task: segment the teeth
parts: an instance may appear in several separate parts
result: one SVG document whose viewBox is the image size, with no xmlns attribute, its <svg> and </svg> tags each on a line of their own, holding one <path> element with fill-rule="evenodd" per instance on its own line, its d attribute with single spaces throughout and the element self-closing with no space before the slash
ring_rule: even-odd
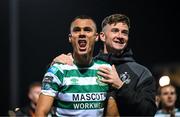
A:
<svg viewBox="0 0 180 117">
<path fill-rule="evenodd" d="M 79 40 L 78 42 L 80 47 L 85 47 L 87 42 L 85 41 L 87 40 Z"/>
<path fill-rule="evenodd" d="M 86 43 L 86 41 L 84 40 L 80 40 L 77 42 L 82 43 Z"/>
<path fill-rule="evenodd" d="M 124 40 L 121 39 L 113 41 L 116 43 L 123 44 L 125 43 Z"/>
<path fill-rule="evenodd" d="M 120 41 L 123 45 L 125 43 L 124 40 L 120 40 Z"/>
</svg>

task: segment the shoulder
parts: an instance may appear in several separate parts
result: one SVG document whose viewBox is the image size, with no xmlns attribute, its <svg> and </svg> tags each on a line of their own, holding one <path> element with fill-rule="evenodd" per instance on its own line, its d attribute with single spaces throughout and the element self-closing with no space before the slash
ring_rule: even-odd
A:
<svg viewBox="0 0 180 117">
<path fill-rule="evenodd" d="M 143 77 L 144 74 L 146 77 L 151 77 L 152 75 L 152 74 L 148 68 L 136 62 L 128 62 L 127 64 L 135 74 L 136 74 L 140 77 L 141 75 Z"/>
<path fill-rule="evenodd" d="M 135 75 L 139 80 L 137 85 L 139 86 L 141 84 L 147 82 L 151 82 L 151 84 L 155 82 L 155 80 L 152 74 L 148 68 L 136 62 L 128 62 L 127 64 L 130 69 Z"/>
<path fill-rule="evenodd" d="M 180 109 L 177 108 L 175 109 L 176 115 L 178 117 L 180 116 Z"/>
<path fill-rule="evenodd" d="M 153 117 L 170 117 L 170 115 L 166 114 L 162 114 L 158 113 L 160 114 L 155 114 L 155 116 Z"/>
<path fill-rule="evenodd" d="M 47 72 L 50 72 L 55 74 L 56 73 L 60 71 L 62 73 L 66 70 L 78 69 L 77 68 L 77 66 L 75 64 L 71 65 L 59 63 L 56 63 L 51 66 L 49 68 Z"/>
<path fill-rule="evenodd" d="M 155 115 L 155 117 L 164 117 L 168 115 L 165 113 L 164 114 L 162 110 L 158 110 Z"/>
</svg>

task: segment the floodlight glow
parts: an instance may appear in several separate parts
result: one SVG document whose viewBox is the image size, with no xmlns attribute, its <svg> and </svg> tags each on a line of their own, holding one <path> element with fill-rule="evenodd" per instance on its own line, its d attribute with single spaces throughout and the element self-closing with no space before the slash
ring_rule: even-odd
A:
<svg viewBox="0 0 180 117">
<path fill-rule="evenodd" d="M 159 81 L 159 85 L 162 87 L 162 86 L 169 85 L 170 84 L 170 80 L 169 76 L 162 76 Z"/>
</svg>

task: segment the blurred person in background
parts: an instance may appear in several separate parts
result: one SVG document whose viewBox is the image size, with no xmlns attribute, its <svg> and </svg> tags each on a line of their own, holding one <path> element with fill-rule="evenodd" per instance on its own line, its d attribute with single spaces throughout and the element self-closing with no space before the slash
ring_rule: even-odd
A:
<svg viewBox="0 0 180 117">
<path fill-rule="evenodd" d="M 159 107 L 160 109 L 156 112 L 155 117 L 180 117 L 180 112 L 178 108 L 176 108 L 175 103 L 176 105 L 177 96 L 176 89 L 173 85 L 169 84 L 168 85 L 162 86 L 161 85 L 158 89 L 158 96 L 160 103 L 159 102 Z"/>
<path fill-rule="evenodd" d="M 24 116 L 28 117 L 27 116 L 31 117 L 35 117 L 35 111 L 36 107 L 39 97 L 41 90 L 41 83 L 39 82 L 34 82 L 29 85 L 28 93 L 28 97 L 29 101 L 28 105 L 25 106 L 20 108 L 16 108 L 12 111 L 14 112 L 11 112 L 11 115 L 17 116 L 21 116 L 24 117 L 22 116 L 26 117 Z"/>
</svg>

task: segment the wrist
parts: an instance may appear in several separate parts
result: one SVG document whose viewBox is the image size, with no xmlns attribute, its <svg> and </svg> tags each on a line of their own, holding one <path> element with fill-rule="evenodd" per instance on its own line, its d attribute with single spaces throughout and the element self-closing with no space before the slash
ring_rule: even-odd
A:
<svg viewBox="0 0 180 117">
<path fill-rule="evenodd" d="M 120 85 L 115 88 L 118 89 L 119 89 L 123 86 L 124 82 L 120 83 L 122 84 L 118 84 Z"/>
</svg>

